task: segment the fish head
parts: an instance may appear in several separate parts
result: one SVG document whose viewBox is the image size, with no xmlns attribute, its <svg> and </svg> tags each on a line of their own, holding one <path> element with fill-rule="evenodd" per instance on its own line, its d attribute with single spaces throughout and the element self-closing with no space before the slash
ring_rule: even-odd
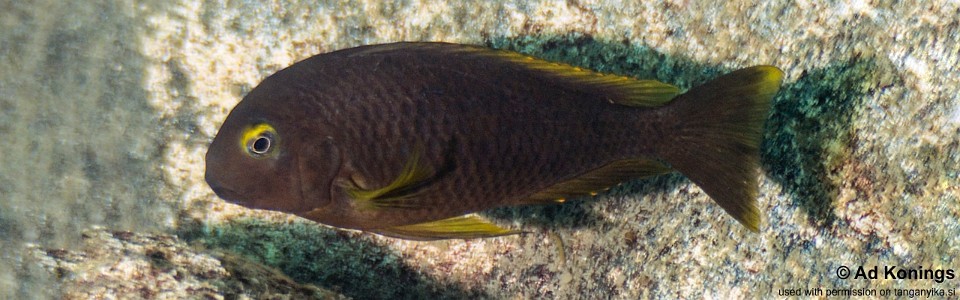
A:
<svg viewBox="0 0 960 300">
<path fill-rule="evenodd" d="M 283 108 L 290 101 L 271 101 L 272 105 L 260 105 L 256 89 L 234 108 L 211 143 L 206 154 L 205 180 L 217 196 L 228 202 L 255 209 L 272 210 L 301 215 L 307 212 L 331 204 L 330 188 L 340 167 L 340 154 L 331 138 L 301 123 L 302 118 L 294 108 L 286 112 Z"/>
</svg>

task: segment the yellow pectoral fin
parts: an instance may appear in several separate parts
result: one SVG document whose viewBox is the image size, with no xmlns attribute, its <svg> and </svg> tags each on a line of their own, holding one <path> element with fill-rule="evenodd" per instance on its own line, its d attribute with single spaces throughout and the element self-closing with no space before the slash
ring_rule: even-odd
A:
<svg viewBox="0 0 960 300">
<path fill-rule="evenodd" d="M 520 231 L 503 228 L 489 222 L 475 215 L 466 215 L 452 218 L 429 222 L 409 225 L 398 226 L 374 230 L 377 234 L 399 238 L 413 240 L 465 239 L 493 237 L 520 233 Z"/>
<path fill-rule="evenodd" d="M 397 177 L 392 182 L 385 186 L 377 189 L 365 190 L 355 186 L 351 186 L 346 188 L 347 193 L 352 199 L 363 202 L 370 208 L 409 208 L 418 207 L 413 199 L 417 194 L 431 179 L 434 172 L 432 169 L 421 162 L 422 148 L 417 148 L 412 154 Z"/>
</svg>

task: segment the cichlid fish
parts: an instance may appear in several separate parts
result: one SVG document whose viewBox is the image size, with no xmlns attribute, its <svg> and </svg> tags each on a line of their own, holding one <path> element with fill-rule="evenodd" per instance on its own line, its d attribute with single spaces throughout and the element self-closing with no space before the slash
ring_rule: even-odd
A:
<svg viewBox="0 0 960 300">
<path fill-rule="evenodd" d="M 207 151 L 205 179 L 219 198 L 247 207 L 291 213 L 320 223 L 410 239 L 472 238 L 503 235 L 517 232 L 494 225 L 470 213 L 501 206 L 562 202 L 565 198 L 594 194 L 628 180 L 678 171 L 694 182 L 727 212 L 751 231 L 758 231 L 760 216 L 756 205 L 761 131 L 773 97 L 781 86 L 782 72 L 773 66 L 750 67 L 724 75 L 681 94 L 677 87 L 656 81 L 599 73 L 516 53 L 473 46 L 439 43 L 395 43 L 346 49 L 308 58 L 266 78 L 232 110 Z"/>
</svg>

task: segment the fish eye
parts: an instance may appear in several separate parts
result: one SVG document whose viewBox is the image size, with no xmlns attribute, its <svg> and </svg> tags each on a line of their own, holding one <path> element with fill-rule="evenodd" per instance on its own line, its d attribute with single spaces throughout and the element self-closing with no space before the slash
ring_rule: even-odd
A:
<svg viewBox="0 0 960 300">
<path fill-rule="evenodd" d="M 263 155 L 269 151 L 271 144 L 271 138 L 268 136 L 261 136 L 257 137 L 249 147 L 249 151 L 255 154 Z"/>
<path fill-rule="evenodd" d="M 268 156 L 275 152 L 277 134 L 274 128 L 268 124 L 258 124 L 249 127 L 244 130 L 241 140 L 241 145 L 244 149 L 246 153 L 256 158 L 259 158 Z"/>
</svg>

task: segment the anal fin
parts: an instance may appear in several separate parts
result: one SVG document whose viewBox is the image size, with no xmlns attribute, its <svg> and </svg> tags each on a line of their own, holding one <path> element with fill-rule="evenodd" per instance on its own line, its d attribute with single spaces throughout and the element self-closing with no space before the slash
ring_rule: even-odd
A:
<svg viewBox="0 0 960 300">
<path fill-rule="evenodd" d="M 475 215 L 470 214 L 436 221 L 378 229 L 372 231 L 379 234 L 387 236 L 411 240 L 466 239 L 493 237 L 520 233 L 520 231 L 502 228 Z"/>
<path fill-rule="evenodd" d="M 616 161 L 603 166 L 566 181 L 559 183 L 533 194 L 521 203 L 528 204 L 558 203 L 569 197 L 573 197 L 589 195 L 596 195 L 598 191 L 602 191 L 621 183 L 629 180 L 668 173 L 672 170 L 664 164 L 652 159 L 640 158 Z"/>
</svg>

